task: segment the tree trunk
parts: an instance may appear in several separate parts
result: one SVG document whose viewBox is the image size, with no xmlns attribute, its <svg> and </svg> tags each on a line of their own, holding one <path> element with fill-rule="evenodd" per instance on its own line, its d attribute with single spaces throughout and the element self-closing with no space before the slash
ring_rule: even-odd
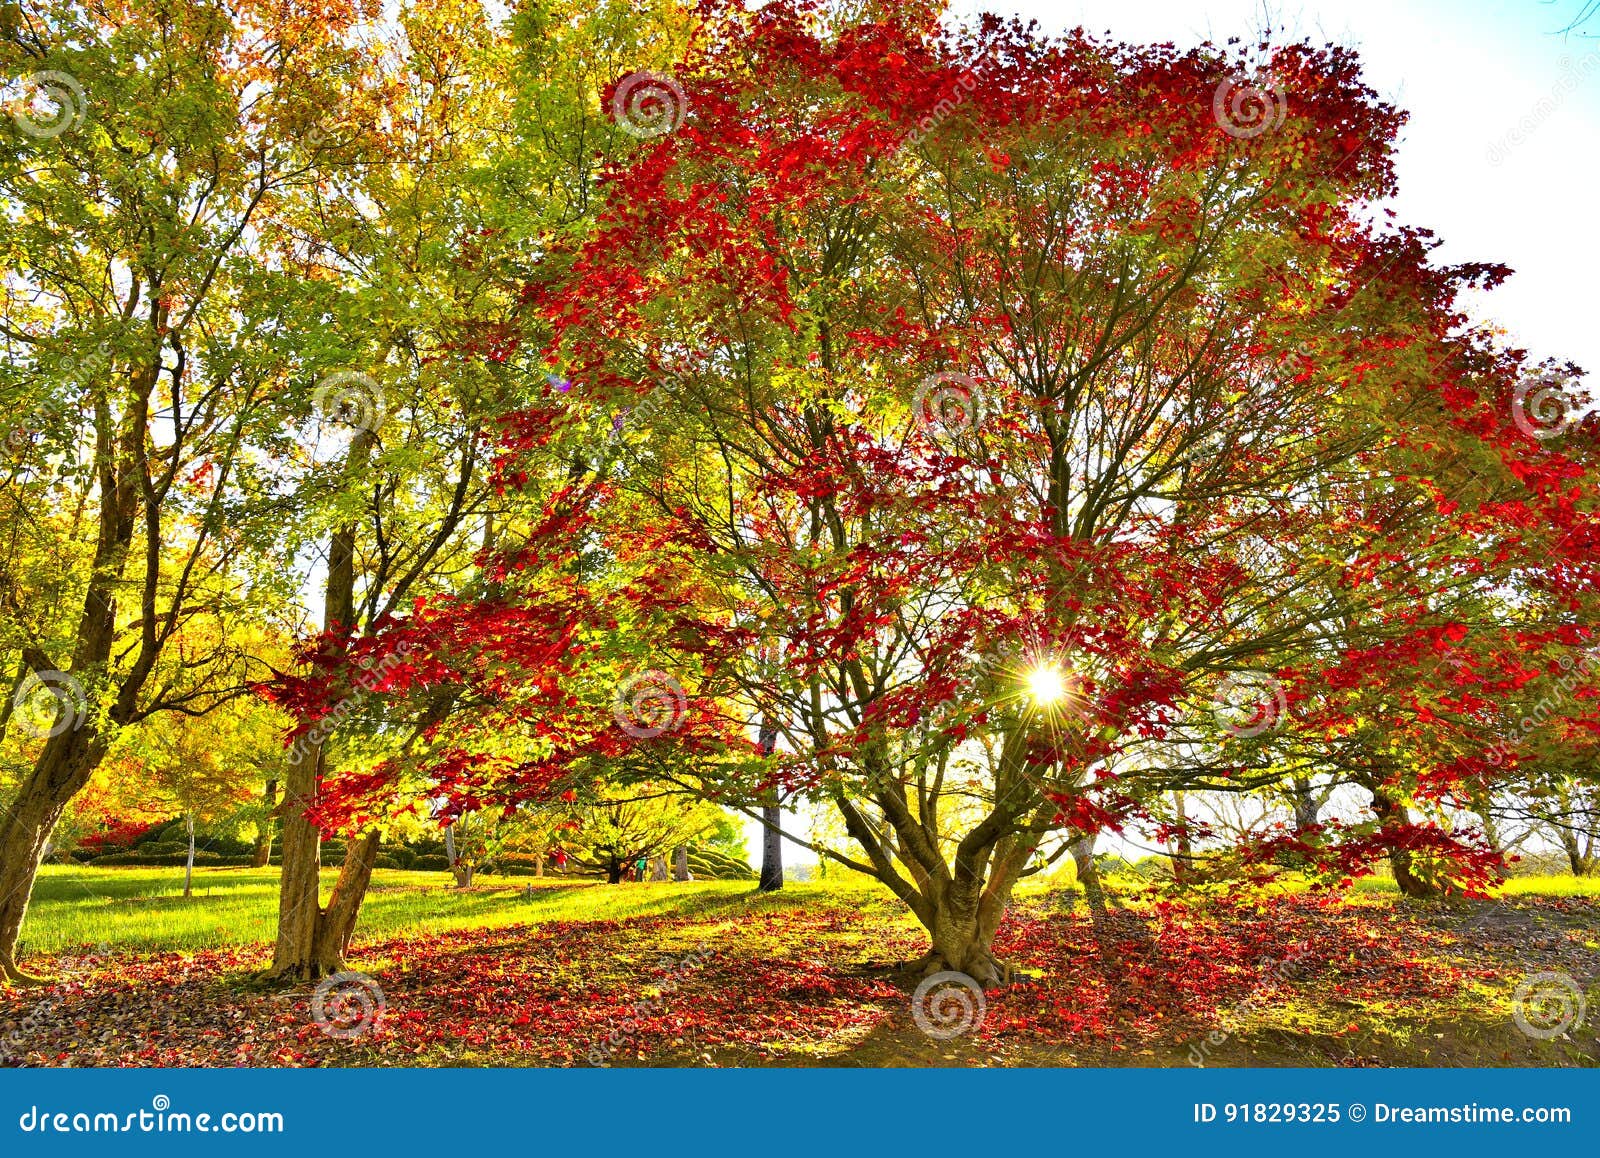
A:
<svg viewBox="0 0 1600 1158">
<path fill-rule="evenodd" d="M 781 890 L 784 883 L 781 837 L 779 827 L 781 820 L 781 810 L 777 803 L 763 803 L 763 856 L 757 891 L 768 892 Z"/>
<path fill-rule="evenodd" d="M 1310 829 L 1319 823 L 1319 810 L 1310 779 L 1295 779 L 1293 783 L 1293 806 L 1297 834 L 1303 835 Z"/>
<path fill-rule="evenodd" d="M 320 905 L 320 830 L 305 816 L 316 798 L 328 736 L 313 729 L 302 734 L 291 749 L 285 775 L 278 933 L 269 976 L 311 979 L 342 970 L 342 945 L 325 930 L 328 915 Z M 330 535 L 324 603 L 324 630 L 329 633 L 346 633 L 354 628 L 356 530 L 354 524 L 343 524 Z M 356 849 L 348 851 L 333 894 L 352 927 L 371 873 L 370 863 L 363 868 Z M 371 429 L 362 428 L 353 439 L 343 467 L 343 481 L 347 483 L 366 464 L 377 437 Z M 330 634 L 329 659 L 337 660 L 345 654 L 342 636 Z M 376 838 L 368 852 L 376 857 Z"/>
<path fill-rule="evenodd" d="M 304 815 L 315 798 L 317 764 L 321 757 L 321 743 L 298 744 L 291 751 L 285 778 L 282 817 L 282 863 L 278 928 L 271 975 L 311 978 L 323 975 L 316 954 L 318 925 L 320 920 L 320 830 Z"/>
<path fill-rule="evenodd" d="M 343 970 L 345 957 L 357 923 L 361 904 L 368 889 L 381 843 L 381 835 L 376 829 L 370 830 L 349 846 L 331 895 L 319 918 L 314 955 L 325 975 Z"/>
<path fill-rule="evenodd" d="M 673 880 L 680 882 L 685 882 L 691 880 L 688 859 L 688 849 L 686 845 L 680 845 L 675 849 L 673 857 Z"/>
<path fill-rule="evenodd" d="M 1560 841 L 1568 858 L 1571 872 L 1575 876 L 1584 876 L 1591 867 L 1583 853 L 1577 834 L 1570 828 L 1563 825 L 1557 829 Z"/>
<path fill-rule="evenodd" d="M 669 880 L 667 860 L 665 856 L 658 855 L 651 858 L 650 869 L 652 881 L 659 881 L 663 882 Z"/>
<path fill-rule="evenodd" d="M 535 878 L 543 878 L 545 874 L 546 856 L 544 852 L 535 853 L 534 871 Z"/>
<path fill-rule="evenodd" d="M 95 399 L 98 538 L 86 570 L 87 584 L 73 639 L 70 674 L 98 671 L 111 657 L 116 641 L 117 600 L 135 534 L 140 527 L 139 512 L 148 477 L 147 444 L 150 398 L 162 371 L 158 355 L 126 368 L 126 411 L 115 421 L 107 398 Z M 40 860 L 62 811 L 87 782 L 109 748 L 110 737 L 91 712 L 47 739 L 30 773 L 18 787 L 0 827 L 0 975 L 13 983 L 36 980 L 16 967 L 16 948 Z M 161 644 L 155 629 L 155 541 L 147 536 L 145 579 L 133 589 L 145 611 L 144 634 L 109 711 L 111 731 L 133 717 L 142 688 L 156 665 Z M 47 657 L 26 650 L 22 659 L 35 670 L 54 670 Z M 72 711 L 74 706 L 63 702 L 61 711 Z"/>
<path fill-rule="evenodd" d="M 308 892 L 298 873 L 292 892 L 303 899 L 298 905 L 286 911 L 281 904 L 291 890 L 281 889 L 279 935 L 270 976 L 311 980 L 344 971 L 345 956 L 358 919 L 361 904 L 369 885 L 380 843 L 380 834 L 374 829 L 350 843 L 326 907 L 320 904 L 319 879 L 313 874 Z M 305 861 L 304 855 L 291 853 L 291 833 L 285 824 L 285 877 L 289 875 L 291 856 L 297 865 Z M 313 866 L 320 863 L 320 838 L 314 826 L 309 826 L 318 846 L 310 858 Z"/>
<path fill-rule="evenodd" d="M 445 838 L 446 858 L 457 888 L 466 888 L 471 886 L 473 877 L 473 865 L 459 857 L 454 826 L 445 827 Z"/>
<path fill-rule="evenodd" d="M 1560 813 L 1551 825 L 1568 858 L 1571 871 L 1574 876 L 1583 876 L 1594 869 L 1595 837 L 1587 823 L 1582 825 L 1584 841 L 1580 842 L 1580 823 L 1578 817 L 1585 812 L 1582 798 L 1575 801 L 1571 789 L 1562 785 L 1556 792 L 1556 803 Z"/>
<path fill-rule="evenodd" d="M 1070 842 L 1069 849 L 1073 859 L 1078 882 L 1083 891 L 1086 903 L 1092 911 L 1103 915 L 1106 910 L 1104 890 L 1100 875 L 1094 859 L 1095 838 L 1093 834 L 1083 834 L 1076 837 Z"/>
<path fill-rule="evenodd" d="M 186 828 L 188 844 L 187 856 L 185 868 L 185 882 L 183 895 L 187 899 L 192 897 L 192 880 L 195 852 L 195 829 L 193 813 L 189 811 L 186 815 Z"/>
<path fill-rule="evenodd" d="M 1469 789 L 1473 809 L 1481 821 L 1486 842 L 1491 850 L 1496 854 L 1503 857 L 1506 853 L 1493 812 L 1492 796 L 1482 785 L 1476 785 Z"/>
<path fill-rule="evenodd" d="M 264 792 L 264 803 L 265 809 L 255 847 L 253 851 L 252 866 L 259 868 L 268 866 L 270 862 L 276 801 L 277 797 L 278 780 L 274 777 L 266 781 Z"/>
<path fill-rule="evenodd" d="M 1413 868 L 1413 852 L 1400 842 L 1390 846 L 1389 859 L 1398 890 L 1404 896 L 1417 899 L 1436 899 L 1444 895 L 1444 890 L 1416 875 Z M 1373 809 L 1383 829 L 1397 829 L 1410 823 L 1409 810 L 1401 803 L 1393 799 L 1380 789 L 1371 789 L 1373 796 Z"/>
<path fill-rule="evenodd" d="M 984 903 L 977 890 L 963 890 L 949 884 L 934 901 L 930 919 L 923 920 L 932 944 L 926 954 L 910 967 L 913 975 L 925 978 L 941 972 L 963 973 L 985 989 L 1007 983 L 1013 975 L 1010 966 L 993 955 L 992 943 L 1005 904 L 992 907 Z"/>
<path fill-rule="evenodd" d="M 106 750 L 104 744 L 88 724 L 78 730 L 65 732 L 48 740 L 31 773 L 19 788 L 9 809 L 0 820 L 0 975 L 9 982 L 32 983 L 43 979 L 20 970 L 14 956 L 39 864 L 54 828 L 67 804 L 86 782 Z"/>
<path fill-rule="evenodd" d="M 623 863 L 619 858 L 611 857 L 607 864 L 607 881 L 611 884 L 616 884 L 621 882 L 623 873 Z"/>
<path fill-rule="evenodd" d="M 757 891 L 768 892 L 781 890 L 784 882 L 782 859 L 782 839 L 780 833 L 781 812 L 776 787 L 769 790 L 763 802 L 763 857 Z M 761 727 L 758 739 L 759 749 L 764 756 L 770 756 L 775 749 L 777 731 L 764 721 Z"/>
<path fill-rule="evenodd" d="M 1192 875 L 1192 841 L 1187 827 L 1186 798 L 1182 791 L 1174 791 L 1173 796 L 1177 832 L 1175 836 L 1175 847 L 1170 859 L 1175 884 L 1180 886 L 1188 884 Z"/>
</svg>

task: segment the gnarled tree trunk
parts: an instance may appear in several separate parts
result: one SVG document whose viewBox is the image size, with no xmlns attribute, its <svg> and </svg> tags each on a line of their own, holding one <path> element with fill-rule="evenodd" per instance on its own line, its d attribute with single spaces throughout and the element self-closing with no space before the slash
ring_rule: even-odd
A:
<svg viewBox="0 0 1600 1158">
<path fill-rule="evenodd" d="M 1403 896 L 1418 899 L 1436 899 L 1444 896 L 1444 889 L 1418 876 L 1413 869 L 1413 852 L 1400 840 L 1390 846 L 1389 859 L 1397 887 Z M 1380 788 L 1371 789 L 1373 796 L 1372 806 L 1382 828 L 1397 830 L 1411 823 L 1409 811 L 1401 802 L 1394 799 Z"/>
<path fill-rule="evenodd" d="M 966 975 L 982 987 L 989 988 L 1009 982 L 1012 975 L 1011 967 L 993 954 L 992 941 L 1004 914 L 1006 902 L 988 898 L 979 888 L 958 888 L 951 884 L 934 897 L 924 922 L 931 944 L 926 954 L 911 966 L 912 974 L 924 977 L 941 972 L 958 972 Z"/>
<path fill-rule="evenodd" d="M 363 899 L 369 885 L 381 839 L 377 830 L 371 830 L 349 844 L 335 884 L 325 907 L 320 901 L 320 832 L 303 816 L 304 808 L 286 811 L 284 829 L 284 871 L 281 883 L 278 933 L 270 976 L 283 978 L 314 979 L 341 972 Z M 291 765 L 285 804 L 294 801 L 295 772 Z"/>
<path fill-rule="evenodd" d="M 47 740 L 33 770 L 19 787 L 10 810 L 0 817 L 0 973 L 6 981 L 24 983 L 44 980 L 18 968 L 15 952 L 39 865 L 55 825 L 72 797 L 82 788 L 105 753 L 105 744 L 87 723 L 80 729 L 66 731 Z"/>
</svg>

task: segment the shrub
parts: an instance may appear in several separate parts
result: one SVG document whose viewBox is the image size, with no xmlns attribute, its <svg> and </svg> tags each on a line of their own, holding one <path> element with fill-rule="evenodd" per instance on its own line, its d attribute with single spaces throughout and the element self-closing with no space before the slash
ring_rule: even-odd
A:
<svg viewBox="0 0 1600 1158">
<path fill-rule="evenodd" d="M 414 867 L 419 870 L 430 871 L 445 871 L 449 869 L 448 859 L 442 854 L 430 854 L 417 856 Z"/>
<path fill-rule="evenodd" d="M 157 826 L 151 823 L 134 821 L 112 821 L 102 830 L 83 837 L 79 844 L 83 855 L 96 856 L 128 851 L 139 841 L 146 838 Z"/>
<path fill-rule="evenodd" d="M 124 852 L 95 857 L 87 863 L 97 867 L 135 866 L 156 867 L 183 867 L 187 861 L 187 853 L 174 853 L 146 854 L 142 852 Z M 207 850 L 196 850 L 194 862 L 196 866 L 217 866 L 227 864 L 248 863 L 249 858 L 225 858 L 218 854 Z"/>
<path fill-rule="evenodd" d="M 502 870 L 508 871 L 514 868 L 520 868 L 532 871 L 537 869 L 542 861 L 548 866 L 548 858 L 541 858 L 538 854 L 518 852 L 503 852 L 495 860 L 496 866 Z"/>
<path fill-rule="evenodd" d="M 406 869 L 414 868 L 418 859 L 417 854 L 405 846 L 401 845 L 387 849 L 380 855 L 380 859 L 387 858 L 395 862 L 395 867 Z"/>
</svg>

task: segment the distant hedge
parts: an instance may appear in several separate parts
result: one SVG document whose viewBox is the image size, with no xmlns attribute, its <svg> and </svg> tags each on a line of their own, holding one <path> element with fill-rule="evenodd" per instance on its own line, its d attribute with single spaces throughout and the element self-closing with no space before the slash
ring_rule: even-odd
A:
<svg viewBox="0 0 1600 1158">
<path fill-rule="evenodd" d="M 140 866 L 145 867 L 183 867 L 187 862 L 187 853 L 156 853 L 130 852 L 104 855 L 86 862 L 93 867 Z M 207 850 L 196 850 L 194 862 L 196 866 L 218 867 L 227 866 L 249 866 L 253 858 L 246 855 L 225 856 Z"/>
</svg>

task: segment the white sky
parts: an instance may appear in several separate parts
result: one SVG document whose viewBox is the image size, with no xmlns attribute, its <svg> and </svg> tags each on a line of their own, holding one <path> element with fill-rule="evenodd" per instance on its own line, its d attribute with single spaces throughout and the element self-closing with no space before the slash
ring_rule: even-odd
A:
<svg viewBox="0 0 1600 1158">
<path fill-rule="evenodd" d="M 1503 261 L 1518 272 L 1504 287 L 1473 304 L 1482 318 L 1504 325 L 1511 340 L 1541 356 L 1569 357 L 1589 371 L 1600 370 L 1600 334 L 1592 294 L 1579 290 L 1600 266 L 1600 241 L 1588 216 L 1600 185 L 1600 16 L 1567 37 L 1559 33 L 1582 10 L 1584 0 L 1278 0 L 1269 23 L 1258 0 L 992 0 L 987 4 L 958 0 L 952 11 L 966 15 L 986 8 L 1035 19 L 1047 33 L 1078 27 L 1133 42 L 1171 41 L 1181 46 L 1238 35 L 1250 44 L 1264 26 L 1359 49 L 1368 85 L 1411 115 L 1396 149 L 1400 194 L 1392 205 L 1404 223 L 1431 228 L 1444 243 L 1439 261 Z M 1529 117 L 1530 132 L 1518 128 Z"/>
<path fill-rule="evenodd" d="M 1443 243 L 1436 261 L 1501 261 L 1518 272 L 1500 290 L 1478 296 L 1471 306 L 1479 318 L 1502 326 L 1509 342 L 1543 356 L 1571 359 L 1590 372 L 1600 369 L 1600 308 L 1584 285 L 1600 268 L 1600 240 L 1588 216 L 1600 186 L 1600 15 L 1579 32 L 1560 34 L 1584 6 L 1584 0 L 1282 0 L 1265 13 L 1260 0 L 957 0 L 951 11 L 964 16 L 986 9 L 1036 20 L 1050 34 L 1079 26 L 1129 42 L 1220 43 L 1235 35 L 1252 44 L 1265 26 L 1359 49 L 1369 86 L 1411 115 L 1396 148 L 1400 193 L 1392 204 L 1403 223 L 1432 229 Z M 752 864 L 760 863 L 761 825 L 749 820 L 745 829 Z M 786 843 L 786 864 L 812 863 L 814 854 Z"/>
</svg>

